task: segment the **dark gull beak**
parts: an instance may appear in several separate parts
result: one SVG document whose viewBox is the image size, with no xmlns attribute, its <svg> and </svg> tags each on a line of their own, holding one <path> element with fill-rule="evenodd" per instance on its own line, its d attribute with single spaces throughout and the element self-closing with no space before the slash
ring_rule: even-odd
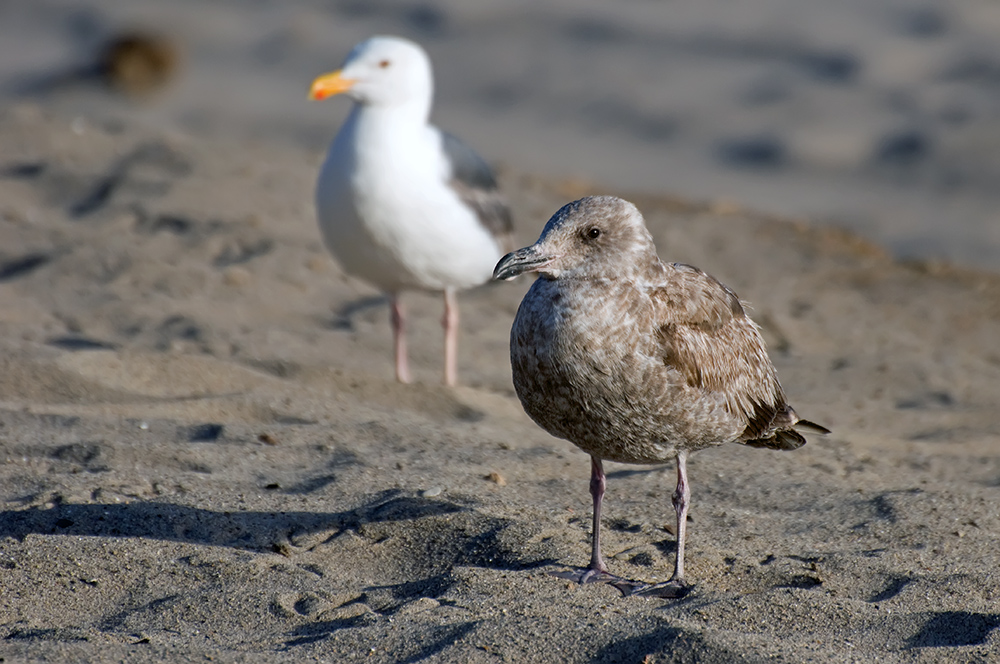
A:
<svg viewBox="0 0 1000 664">
<path fill-rule="evenodd" d="M 512 252 L 503 257 L 494 268 L 493 280 L 511 280 L 524 273 L 537 271 L 552 262 L 557 257 L 540 253 L 536 244 Z"/>
</svg>

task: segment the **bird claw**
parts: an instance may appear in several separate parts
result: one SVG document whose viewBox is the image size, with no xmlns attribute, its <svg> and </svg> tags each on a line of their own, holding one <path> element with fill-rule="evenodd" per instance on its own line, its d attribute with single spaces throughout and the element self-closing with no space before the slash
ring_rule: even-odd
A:
<svg viewBox="0 0 1000 664">
<path fill-rule="evenodd" d="M 690 593 L 693 587 L 682 582 L 672 580 L 663 583 L 653 584 L 642 584 L 638 587 L 634 588 L 631 593 L 627 593 L 626 596 L 631 595 L 647 597 L 654 597 L 668 599 L 679 599 L 684 597 Z M 619 588 L 624 594 L 625 591 Z"/>
<path fill-rule="evenodd" d="M 609 573 L 589 568 L 585 569 L 573 569 L 554 571 L 548 573 L 552 576 L 570 580 L 580 584 L 625 582 L 626 580 Z"/>
</svg>

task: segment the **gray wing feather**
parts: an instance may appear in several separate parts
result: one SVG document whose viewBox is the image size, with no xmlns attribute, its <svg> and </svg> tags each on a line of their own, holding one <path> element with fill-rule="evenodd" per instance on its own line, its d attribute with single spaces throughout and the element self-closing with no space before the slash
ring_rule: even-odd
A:
<svg viewBox="0 0 1000 664">
<path fill-rule="evenodd" d="M 510 210 L 500 192 L 494 175 L 490 167 L 480 155 L 452 134 L 439 130 L 442 141 L 442 148 L 451 166 L 451 179 L 449 183 L 462 201 L 474 210 L 481 224 L 508 250 L 513 232 L 513 224 Z"/>
</svg>

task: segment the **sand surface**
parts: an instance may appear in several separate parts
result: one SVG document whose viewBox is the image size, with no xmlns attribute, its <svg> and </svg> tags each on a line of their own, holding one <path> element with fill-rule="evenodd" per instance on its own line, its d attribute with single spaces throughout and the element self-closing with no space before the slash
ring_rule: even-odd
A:
<svg viewBox="0 0 1000 664">
<path fill-rule="evenodd" d="M 146 661 L 207 656 L 216 661 L 644 661 L 949 661 L 989 661 L 999 654 L 1000 420 L 1000 279 L 987 273 L 896 264 L 879 249 L 849 235 L 740 211 L 637 196 L 663 256 L 705 266 L 752 302 L 795 408 L 836 432 L 791 454 L 726 446 L 693 455 L 689 574 L 698 587 L 682 602 L 623 598 L 612 587 L 571 585 L 545 572 L 586 562 L 589 513 L 587 456 L 528 422 L 511 390 L 506 346 L 510 322 L 528 281 L 492 285 L 463 295 L 462 388 L 440 388 L 440 302 L 430 295 L 413 294 L 415 386 L 393 383 L 386 304 L 369 287 L 344 278 L 320 247 L 308 200 L 319 155 L 276 145 L 216 141 L 128 126 L 76 122 L 25 104 L 0 115 L 0 140 L 6 146 L 0 251 L 0 501 L 0 652 L 6 660 Z M 673 469 L 610 465 L 605 551 L 619 574 L 656 581 L 670 575 Z M 578 195 L 575 184 L 505 173 L 504 184 L 514 202 L 524 244 L 561 203 Z"/>
<path fill-rule="evenodd" d="M 157 118 L 156 101 L 134 106 L 98 88 L 85 87 L 7 103 L 0 111 L 0 651 L 2 661 L 698 662 L 995 662 L 1000 655 L 1000 275 L 933 261 L 900 262 L 886 249 L 839 229 L 752 211 L 747 206 L 640 192 L 621 183 L 587 184 L 571 169 L 549 175 L 506 158 L 501 179 L 515 210 L 519 244 L 533 242 L 546 219 L 565 202 L 593 192 L 623 194 L 643 210 L 662 258 L 700 265 L 751 302 L 791 401 L 800 414 L 835 431 L 791 453 L 723 446 L 691 456 L 692 503 L 687 562 L 693 593 L 681 601 L 624 598 L 609 585 L 576 586 L 547 572 L 587 563 L 589 548 L 589 458 L 569 443 L 551 438 L 526 418 L 512 390 L 506 338 L 527 278 L 463 293 L 459 389 L 441 388 L 441 302 L 431 294 L 409 294 L 415 386 L 394 383 L 387 304 L 372 288 L 345 277 L 321 247 L 312 207 L 312 187 L 324 147 L 258 131 L 256 137 Z M 608 464 L 604 551 L 614 572 L 647 581 L 665 580 L 671 572 L 674 468 Z"/>
</svg>

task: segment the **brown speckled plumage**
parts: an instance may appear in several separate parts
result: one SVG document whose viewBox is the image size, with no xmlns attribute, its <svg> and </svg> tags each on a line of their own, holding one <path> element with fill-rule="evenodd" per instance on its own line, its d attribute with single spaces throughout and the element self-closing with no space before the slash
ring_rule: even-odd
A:
<svg viewBox="0 0 1000 664">
<path fill-rule="evenodd" d="M 687 452 L 729 442 L 779 449 L 794 449 L 806 443 L 795 425 L 824 433 L 824 428 L 800 420 L 786 400 L 758 328 L 735 293 L 710 275 L 689 265 L 661 263 L 639 211 L 630 203 L 614 197 L 591 197 L 566 205 L 550 219 L 537 243 L 506 256 L 497 266 L 495 278 L 511 278 L 527 270 L 541 273 L 521 303 L 511 333 L 511 359 L 515 389 L 528 415 L 550 434 L 571 441 L 594 458 L 595 510 L 599 510 L 604 478 L 600 462 L 657 463 L 679 458 L 679 495 L 686 490 L 683 462 Z M 589 577 L 607 575 L 596 541 Z M 682 588 L 682 531 L 671 597 Z M 675 493 L 675 503 L 681 502 L 686 517 L 686 500 Z M 600 526 L 595 520 L 595 540 Z"/>
</svg>

